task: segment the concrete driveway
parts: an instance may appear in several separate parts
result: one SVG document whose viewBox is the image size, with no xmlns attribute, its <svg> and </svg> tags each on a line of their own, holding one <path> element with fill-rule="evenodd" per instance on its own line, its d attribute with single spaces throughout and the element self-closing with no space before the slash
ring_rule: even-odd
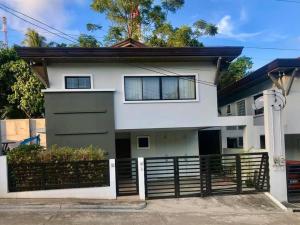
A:
<svg viewBox="0 0 300 225">
<path fill-rule="evenodd" d="M 204 198 L 166 199 L 148 201 L 147 208 L 140 210 L 94 210 L 57 210 L 53 211 L 37 210 L 4 210 L 0 211 L 0 225 L 34 225 L 38 224 L 51 225 L 64 225 L 68 224 L 77 225 L 104 225 L 108 224 L 113 225 L 123 224 L 128 225 L 165 225 L 169 224 L 176 225 L 188 225 L 192 224 L 203 225 L 224 225 L 228 224 L 245 225 L 266 225 L 296 225 L 300 224 L 300 214 L 287 212 L 283 211 L 275 205 L 263 194 L 258 194 L 254 195 L 219 196 Z"/>
</svg>

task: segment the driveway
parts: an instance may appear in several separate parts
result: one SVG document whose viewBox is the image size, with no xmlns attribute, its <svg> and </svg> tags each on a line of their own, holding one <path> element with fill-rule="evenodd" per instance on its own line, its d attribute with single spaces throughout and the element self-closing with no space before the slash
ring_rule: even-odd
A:
<svg viewBox="0 0 300 225">
<path fill-rule="evenodd" d="M 50 225 L 64 225 L 68 224 L 77 225 L 104 225 L 108 224 L 113 225 L 123 224 L 128 225 L 165 225 L 169 224 L 176 225 L 188 225 L 192 224 L 203 225 L 224 225 L 229 224 L 244 225 L 257 224 L 262 225 L 266 224 L 279 225 L 296 225 L 300 224 L 300 214 L 287 212 L 284 212 L 270 201 L 264 194 L 250 195 L 222 196 L 203 198 L 165 199 L 148 201 L 147 208 L 140 210 L 94 210 L 48 210 L 4 210 L 0 211 L 0 225 L 35 225 L 39 224 Z"/>
</svg>

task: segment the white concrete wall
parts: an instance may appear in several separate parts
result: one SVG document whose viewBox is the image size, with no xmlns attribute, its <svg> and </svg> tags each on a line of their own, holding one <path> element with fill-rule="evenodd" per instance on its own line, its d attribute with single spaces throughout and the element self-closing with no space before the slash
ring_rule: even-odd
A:
<svg viewBox="0 0 300 225">
<path fill-rule="evenodd" d="M 155 131 L 133 132 L 131 134 L 131 152 L 133 158 L 142 157 L 156 157 L 179 156 L 188 156 L 199 155 L 198 138 L 198 130 L 182 130 L 180 131 Z M 150 149 L 145 150 L 137 149 L 137 136 L 150 136 Z"/>
<path fill-rule="evenodd" d="M 88 64 L 59 64 L 49 65 L 48 68 L 50 87 L 47 91 L 55 91 L 64 89 L 64 75 L 80 74 L 93 75 L 93 85 L 94 89 L 115 89 L 115 96 L 114 100 L 115 112 L 115 124 L 116 130 L 158 128 L 169 128 L 180 127 L 185 128 L 207 126 L 217 123 L 217 94 L 216 87 L 203 84 L 196 82 L 198 99 L 190 101 L 171 102 L 163 101 L 151 102 L 129 103 L 124 103 L 123 79 L 123 75 L 149 75 L 160 76 L 163 74 L 153 72 L 139 67 L 144 67 L 151 68 L 151 65 L 169 70 L 178 74 L 187 75 L 197 75 L 196 79 L 213 83 L 215 75 L 216 66 L 210 63 L 204 62 L 180 62 L 168 63 L 164 63 L 144 64 L 132 65 L 124 63 L 106 64 L 108 63 Z M 165 70 L 159 72 L 167 73 Z M 172 72 L 168 75 L 174 75 Z M 155 69 L 157 72 L 160 69 Z"/>
<path fill-rule="evenodd" d="M 109 163 L 110 167 L 110 186 L 106 187 L 79 188 L 69 189 L 44 190 L 37 191 L 15 192 L 8 192 L 7 166 L 7 161 L 6 156 L 1 156 L 0 159 L 0 198 L 71 198 L 94 199 L 116 199 L 115 164 L 115 160 L 111 159 Z"/>
<path fill-rule="evenodd" d="M 284 129 L 284 132 L 287 138 L 285 142 L 286 148 L 286 158 L 289 160 L 300 160 L 300 144 L 298 144 L 298 135 L 300 135 L 300 122 L 299 118 L 300 108 L 300 78 L 296 77 L 294 81 L 291 89 L 289 94 L 286 98 L 287 103 L 282 113 L 282 121 Z M 252 129 L 256 130 L 253 135 L 253 140 L 252 140 L 254 148 L 260 148 L 260 135 L 264 135 L 264 126 L 256 126 Z M 229 131 L 224 128 L 222 130 L 222 143 L 225 149 L 226 147 L 226 138 L 229 137 L 240 136 L 242 131 Z M 244 98 L 246 101 L 246 107 L 247 115 L 254 115 L 254 111 L 252 108 L 251 104 L 253 104 L 253 95 Z M 232 116 L 236 115 L 237 100 L 230 104 L 233 112 Z M 226 116 L 226 111 L 227 105 L 219 108 L 222 116 Z M 286 88 L 289 81 L 290 77 L 284 77 L 283 80 L 283 86 Z"/>
</svg>

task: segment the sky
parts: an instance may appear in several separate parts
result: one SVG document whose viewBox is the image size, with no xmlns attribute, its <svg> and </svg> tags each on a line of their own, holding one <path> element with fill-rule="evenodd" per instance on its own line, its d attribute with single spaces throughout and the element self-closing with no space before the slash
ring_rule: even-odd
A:
<svg viewBox="0 0 300 225">
<path fill-rule="evenodd" d="M 300 0 L 185 0 L 185 6 L 175 13 L 168 13 L 168 19 L 173 25 L 178 26 L 186 24 L 191 26 L 196 20 L 203 19 L 218 26 L 219 34 L 213 37 L 202 37 L 200 40 L 207 46 L 244 46 L 243 55 L 251 57 L 254 63 L 253 70 L 254 70 L 268 63 L 276 58 L 289 58 L 300 57 L 300 18 L 299 14 L 300 8 Z M 86 33 L 95 35 L 97 39 L 102 39 L 106 32 L 110 23 L 105 16 L 91 10 L 90 6 L 91 0 L 0 0 L 0 3 L 26 14 L 75 37 L 81 33 Z M 35 28 L 50 41 L 70 43 L 69 41 L 44 31 L 11 15 L 0 9 L 0 16 L 6 16 L 8 21 L 8 36 L 9 44 L 20 44 L 24 38 L 24 34 L 27 28 Z M 86 25 L 89 22 L 101 24 L 103 28 L 102 30 L 92 33 L 87 32 Z M 0 40 L 3 40 L 3 35 L 1 35 Z M 277 48 L 277 50 L 271 49 L 265 48 Z"/>
</svg>

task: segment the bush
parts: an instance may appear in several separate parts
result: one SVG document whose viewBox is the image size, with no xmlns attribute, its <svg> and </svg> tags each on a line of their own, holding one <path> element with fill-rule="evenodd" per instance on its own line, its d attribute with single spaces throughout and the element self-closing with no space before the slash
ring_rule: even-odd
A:
<svg viewBox="0 0 300 225">
<path fill-rule="evenodd" d="M 79 148 L 65 147 L 59 147 L 55 145 L 50 147 L 48 150 L 43 147 L 38 145 L 24 145 L 16 148 L 10 151 L 7 155 L 9 163 L 13 163 L 17 164 L 22 163 L 45 163 L 52 162 L 56 163 L 61 162 L 84 161 L 99 160 L 103 160 L 107 159 L 107 153 L 101 149 L 91 146 Z"/>
</svg>

